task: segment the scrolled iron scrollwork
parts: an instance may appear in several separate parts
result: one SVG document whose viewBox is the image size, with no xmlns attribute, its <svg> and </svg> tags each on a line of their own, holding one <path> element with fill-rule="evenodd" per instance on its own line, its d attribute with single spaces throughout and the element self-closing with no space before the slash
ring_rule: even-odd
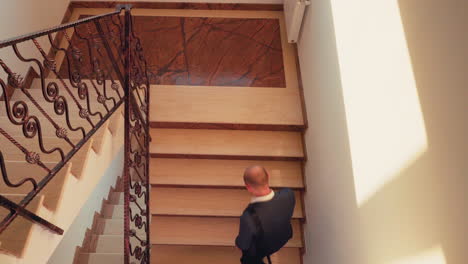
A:
<svg viewBox="0 0 468 264">
<path fill-rule="evenodd" d="M 9 152 L 0 153 L 0 163 L 3 181 L 7 187 L 18 188 L 26 183 L 32 183 L 32 190 L 18 203 L 4 200 L 0 205 L 10 209 L 10 213 L 0 219 L 0 233 L 10 226 L 19 214 L 29 220 L 47 227 L 53 232 L 61 234 L 62 230 L 46 220 L 42 219 L 30 212 L 25 215 L 23 210 L 45 187 L 104 123 L 125 103 L 125 99 L 118 91 L 124 88 L 113 80 L 108 82 L 111 71 L 118 72 L 122 70 L 111 66 L 105 58 L 108 54 L 100 53 L 96 74 L 86 75 L 83 71 L 83 64 L 92 60 L 96 53 L 91 56 L 73 44 L 73 39 L 78 39 L 75 29 L 81 25 L 92 26 L 97 21 L 107 21 L 107 17 L 119 16 L 120 11 L 79 20 L 69 24 L 31 34 L 7 41 L 0 42 L 0 49 L 12 48 L 13 57 L 22 64 L 29 66 L 38 75 L 32 83 L 27 74 L 25 79 L 14 63 L 6 63 L 0 58 L 0 70 L 6 73 L 0 77 L 0 86 L 4 103 L 0 110 L 4 112 L 8 124 L 3 124 L 0 128 L 0 137 L 15 148 L 15 159 L 22 159 L 33 166 L 38 166 L 44 170 L 45 174 L 42 178 L 26 176 L 13 182 L 8 177 L 3 155 L 8 158 Z M 38 53 L 27 52 L 28 57 L 24 57 L 19 47 L 24 48 L 23 44 L 32 45 Z M 100 51 L 107 43 L 98 39 L 94 43 L 94 49 Z M 40 95 L 27 87 L 31 83 L 38 85 Z M 44 160 L 51 154 L 57 155 L 58 159 L 54 157 L 52 162 L 45 165 Z M 82 137 L 68 138 L 75 132 L 79 133 Z M 54 39 L 59 36 L 65 37 L 65 42 Z M 68 68 L 64 75 L 60 73 L 64 67 Z M 106 110 L 92 108 L 100 105 Z M 43 48 L 43 44 L 48 41 L 47 49 Z M 55 140 L 44 140 L 48 137 Z M 112 38 L 119 36 L 114 34 Z M 17 93 L 22 96 L 16 97 Z"/>
</svg>

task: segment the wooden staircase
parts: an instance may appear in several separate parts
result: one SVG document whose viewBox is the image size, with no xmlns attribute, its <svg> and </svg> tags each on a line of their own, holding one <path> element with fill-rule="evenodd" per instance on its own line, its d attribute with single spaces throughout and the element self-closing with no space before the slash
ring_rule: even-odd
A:
<svg viewBox="0 0 468 264">
<path fill-rule="evenodd" d="M 245 168 L 254 164 L 264 165 L 271 174 L 271 185 L 275 188 L 287 187 L 294 188 L 297 202 L 292 221 L 294 235 L 285 247 L 272 257 L 273 263 L 301 263 L 301 250 L 303 249 L 302 224 L 304 217 L 302 202 L 302 194 L 304 187 L 301 164 L 304 158 L 301 132 L 290 131 L 222 130 L 214 129 L 193 129 L 197 124 L 191 124 L 188 129 L 178 128 L 152 128 L 150 179 L 152 185 L 151 196 L 151 211 L 153 216 L 151 229 L 152 253 L 151 263 L 158 264 L 181 263 L 238 263 L 241 253 L 235 246 L 234 242 L 238 232 L 239 216 L 250 201 L 250 196 L 244 188 L 242 176 Z"/>
<path fill-rule="evenodd" d="M 83 264 L 120 263 L 124 263 L 123 244 L 123 230 L 124 223 L 123 216 L 123 206 L 124 202 L 123 183 L 122 178 L 119 178 L 117 183 L 115 189 L 111 188 L 107 200 L 104 201 L 100 213 L 96 213 L 94 217 L 93 226 L 89 229 L 87 231 L 82 247 L 78 248 L 75 254 L 74 264 Z"/>
<path fill-rule="evenodd" d="M 270 185 L 276 189 L 286 187 L 294 189 L 297 201 L 293 216 L 293 237 L 286 246 L 271 258 L 274 264 L 301 264 L 304 247 L 302 225 L 305 219 L 302 195 L 304 191 L 303 164 L 306 160 L 303 139 L 303 132 L 307 126 L 299 80 L 294 47 L 287 43 L 282 12 L 244 12 L 212 10 L 171 10 L 179 16 L 225 17 L 271 18 L 278 19 L 281 26 L 281 43 L 286 87 L 248 87 L 169 85 L 151 85 L 150 123 L 151 127 L 150 163 L 151 203 L 152 222 L 151 227 L 151 264 L 191 264 L 214 263 L 232 264 L 238 263 L 242 253 L 234 245 L 239 226 L 239 216 L 251 200 L 245 188 L 242 176 L 245 168 L 256 164 L 264 166 L 270 173 Z M 166 11 L 154 11 L 155 16 L 163 16 Z M 145 10 L 145 16 L 154 12 Z M 248 58 L 241 62 L 247 64 Z"/>
<path fill-rule="evenodd" d="M 150 146 L 151 220 L 151 264 L 239 263 L 241 253 L 234 244 L 238 229 L 240 215 L 249 202 L 250 196 L 244 188 L 242 175 L 245 168 L 255 164 L 264 165 L 271 175 L 270 183 L 273 188 L 289 187 L 295 191 L 297 201 L 292 222 L 294 236 L 287 245 L 271 258 L 274 264 L 302 264 L 302 253 L 304 249 L 302 225 L 305 219 L 302 195 L 304 191 L 303 164 L 305 157 L 302 133 L 306 126 L 293 46 L 287 43 L 282 11 L 242 11 L 238 14 L 231 10 L 151 10 L 135 9 L 132 14 L 146 16 L 165 16 L 167 11 L 170 16 L 191 17 L 228 17 L 244 19 L 277 19 L 281 25 L 281 47 L 286 87 L 229 87 L 177 85 L 151 85 L 150 121 L 152 142 Z M 45 191 L 28 206 L 31 211 L 58 225 L 66 231 L 98 180 L 94 175 L 100 175 L 123 144 L 123 117 L 118 111 L 59 174 Z M 74 264 L 99 263 L 123 263 L 123 213 L 121 186 L 112 191 L 95 220 L 85 242 L 76 256 Z M 24 263 L 45 263 L 60 239 L 45 230 L 22 219 L 17 219 L 8 232 L 0 235 L 0 264 Z M 14 180 L 27 173 L 36 175 L 37 169 L 24 162 L 24 155 L 9 147 L 0 140 L 0 144 L 13 154 L 8 166 Z M 70 20 L 83 16 L 102 14 L 110 9 L 76 8 Z M 21 199 L 25 192 L 22 187 L 12 191 L 2 186 L 0 192 L 15 201 Z M 51 155 L 43 159 L 52 165 L 58 161 L 58 156 Z M 38 89 L 31 89 L 34 98 L 41 93 Z M 14 100 L 24 99 L 24 95 L 17 93 Z M 0 116 L 0 125 L 8 120 L 4 116 Z M 53 136 L 46 140 L 57 145 Z M 44 126 L 45 131 L 53 132 L 50 126 Z M 45 102 L 40 103 L 44 106 L 50 108 Z M 77 194 L 84 199 L 75 199 Z M 39 243 L 45 240 L 50 243 Z"/>
</svg>

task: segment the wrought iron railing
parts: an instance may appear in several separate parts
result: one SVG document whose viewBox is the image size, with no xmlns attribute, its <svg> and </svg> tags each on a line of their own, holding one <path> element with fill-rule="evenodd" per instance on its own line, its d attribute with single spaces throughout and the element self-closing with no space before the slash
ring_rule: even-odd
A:
<svg viewBox="0 0 468 264">
<path fill-rule="evenodd" d="M 125 264 L 132 263 L 150 263 L 150 251 L 151 247 L 150 240 L 151 216 L 149 203 L 150 199 L 149 164 L 149 143 L 151 139 L 149 132 L 149 105 L 150 101 L 149 86 L 150 88 L 147 66 L 144 56 L 140 39 L 136 35 L 133 29 L 133 20 L 128 5 L 125 14 L 125 34 L 128 38 L 125 42 L 125 63 L 126 67 L 125 82 L 125 86 L 129 88 L 126 95 L 127 101 L 125 105 L 125 118 L 128 122 L 125 123 L 125 158 L 126 162 L 124 168 L 126 177 L 124 178 L 125 194 L 125 212 L 124 216 L 125 250 Z"/>
<path fill-rule="evenodd" d="M 26 208 L 44 189 L 70 160 L 93 136 L 100 127 L 124 104 L 125 110 L 125 163 L 124 167 L 125 203 L 124 227 L 125 263 L 149 263 L 150 255 L 149 166 L 149 83 L 145 60 L 140 40 L 133 31 L 130 5 L 119 5 L 115 12 L 81 19 L 77 21 L 35 33 L 0 42 L 0 83 L 2 94 L 0 113 L 3 122 L 0 127 L 0 167 L 3 180 L 0 184 L 12 190 L 30 188 L 19 202 L 12 201 L 8 196 L 0 195 L 0 205 L 10 211 L 0 223 L 0 233 L 7 229 L 12 222 L 19 216 L 41 225 L 58 234 L 62 234 L 64 230 Z M 44 172 L 40 175 L 9 175 L 10 167 L 7 161 L 21 159 Z M 32 81 L 40 89 L 28 89 Z M 29 68 L 28 76 L 22 77 Z M 34 82 L 29 75 L 37 77 Z"/>
</svg>

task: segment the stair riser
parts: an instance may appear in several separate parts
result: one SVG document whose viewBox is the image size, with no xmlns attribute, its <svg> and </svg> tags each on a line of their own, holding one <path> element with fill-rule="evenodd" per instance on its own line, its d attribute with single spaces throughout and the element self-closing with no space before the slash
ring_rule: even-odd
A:
<svg viewBox="0 0 468 264">
<path fill-rule="evenodd" d="M 151 184 L 162 185 L 200 186 L 213 187 L 220 186 L 244 188 L 243 174 L 245 169 L 250 166 L 262 164 L 270 174 L 270 186 L 277 187 L 304 188 L 301 162 L 268 161 L 236 160 L 184 159 L 156 159 L 154 158 L 150 160 L 150 168 Z"/>
<path fill-rule="evenodd" d="M 244 209 L 250 202 L 251 196 L 246 190 L 214 188 L 183 188 L 161 187 L 153 187 L 151 190 L 151 213 L 157 215 L 169 215 L 192 216 L 210 216 L 233 217 L 239 217 L 242 213 Z M 302 209 L 301 193 L 296 191 L 296 207 L 294 211 L 293 218 L 303 218 Z"/>
<path fill-rule="evenodd" d="M 124 207 L 121 205 L 116 205 L 106 204 L 103 208 L 102 213 L 103 217 L 107 219 L 123 219 L 124 213 Z"/>
<path fill-rule="evenodd" d="M 300 160 L 304 157 L 301 134 L 297 132 L 248 131 L 218 130 L 175 129 L 151 129 L 150 134 L 153 139 L 150 145 L 150 150 L 152 157 L 171 158 L 169 157 L 188 158 L 207 158 L 250 159 L 295 160 Z"/>
<path fill-rule="evenodd" d="M 109 199 L 109 203 L 116 205 L 123 205 L 124 203 L 124 193 L 122 192 L 112 192 L 110 195 Z"/>
<path fill-rule="evenodd" d="M 154 245 L 151 251 L 151 264 L 178 264 L 211 263 L 234 264 L 238 264 L 241 256 L 241 251 L 234 247 L 199 246 L 178 246 L 158 245 Z M 272 263 L 281 264 L 301 263 L 301 256 L 300 249 L 294 248 L 283 248 L 277 253 L 271 256 Z"/>
<path fill-rule="evenodd" d="M 161 216 L 153 216 L 151 224 L 151 238 L 152 244 L 165 245 L 192 245 L 215 246 L 234 246 L 234 242 L 239 230 L 239 218 L 202 217 Z M 292 220 L 293 233 L 293 237 L 286 245 L 286 247 L 299 248 L 303 247 L 301 224 L 298 220 Z"/>
</svg>

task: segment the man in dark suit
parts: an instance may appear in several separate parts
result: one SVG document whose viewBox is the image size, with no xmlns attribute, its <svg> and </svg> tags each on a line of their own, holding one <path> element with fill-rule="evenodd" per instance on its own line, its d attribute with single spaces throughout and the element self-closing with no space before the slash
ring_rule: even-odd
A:
<svg viewBox="0 0 468 264">
<path fill-rule="evenodd" d="M 240 219 L 240 224 L 239 233 L 236 239 L 236 246 L 242 250 L 241 264 L 263 264 L 263 258 L 272 254 L 277 251 L 286 244 L 288 240 L 292 238 L 292 233 L 291 220 L 295 204 L 295 197 L 292 190 L 287 188 L 274 192 L 269 186 L 269 175 L 265 168 L 261 166 L 253 166 L 246 169 L 244 175 L 244 180 L 247 190 L 253 195 L 250 204 L 244 211 Z"/>
</svg>

